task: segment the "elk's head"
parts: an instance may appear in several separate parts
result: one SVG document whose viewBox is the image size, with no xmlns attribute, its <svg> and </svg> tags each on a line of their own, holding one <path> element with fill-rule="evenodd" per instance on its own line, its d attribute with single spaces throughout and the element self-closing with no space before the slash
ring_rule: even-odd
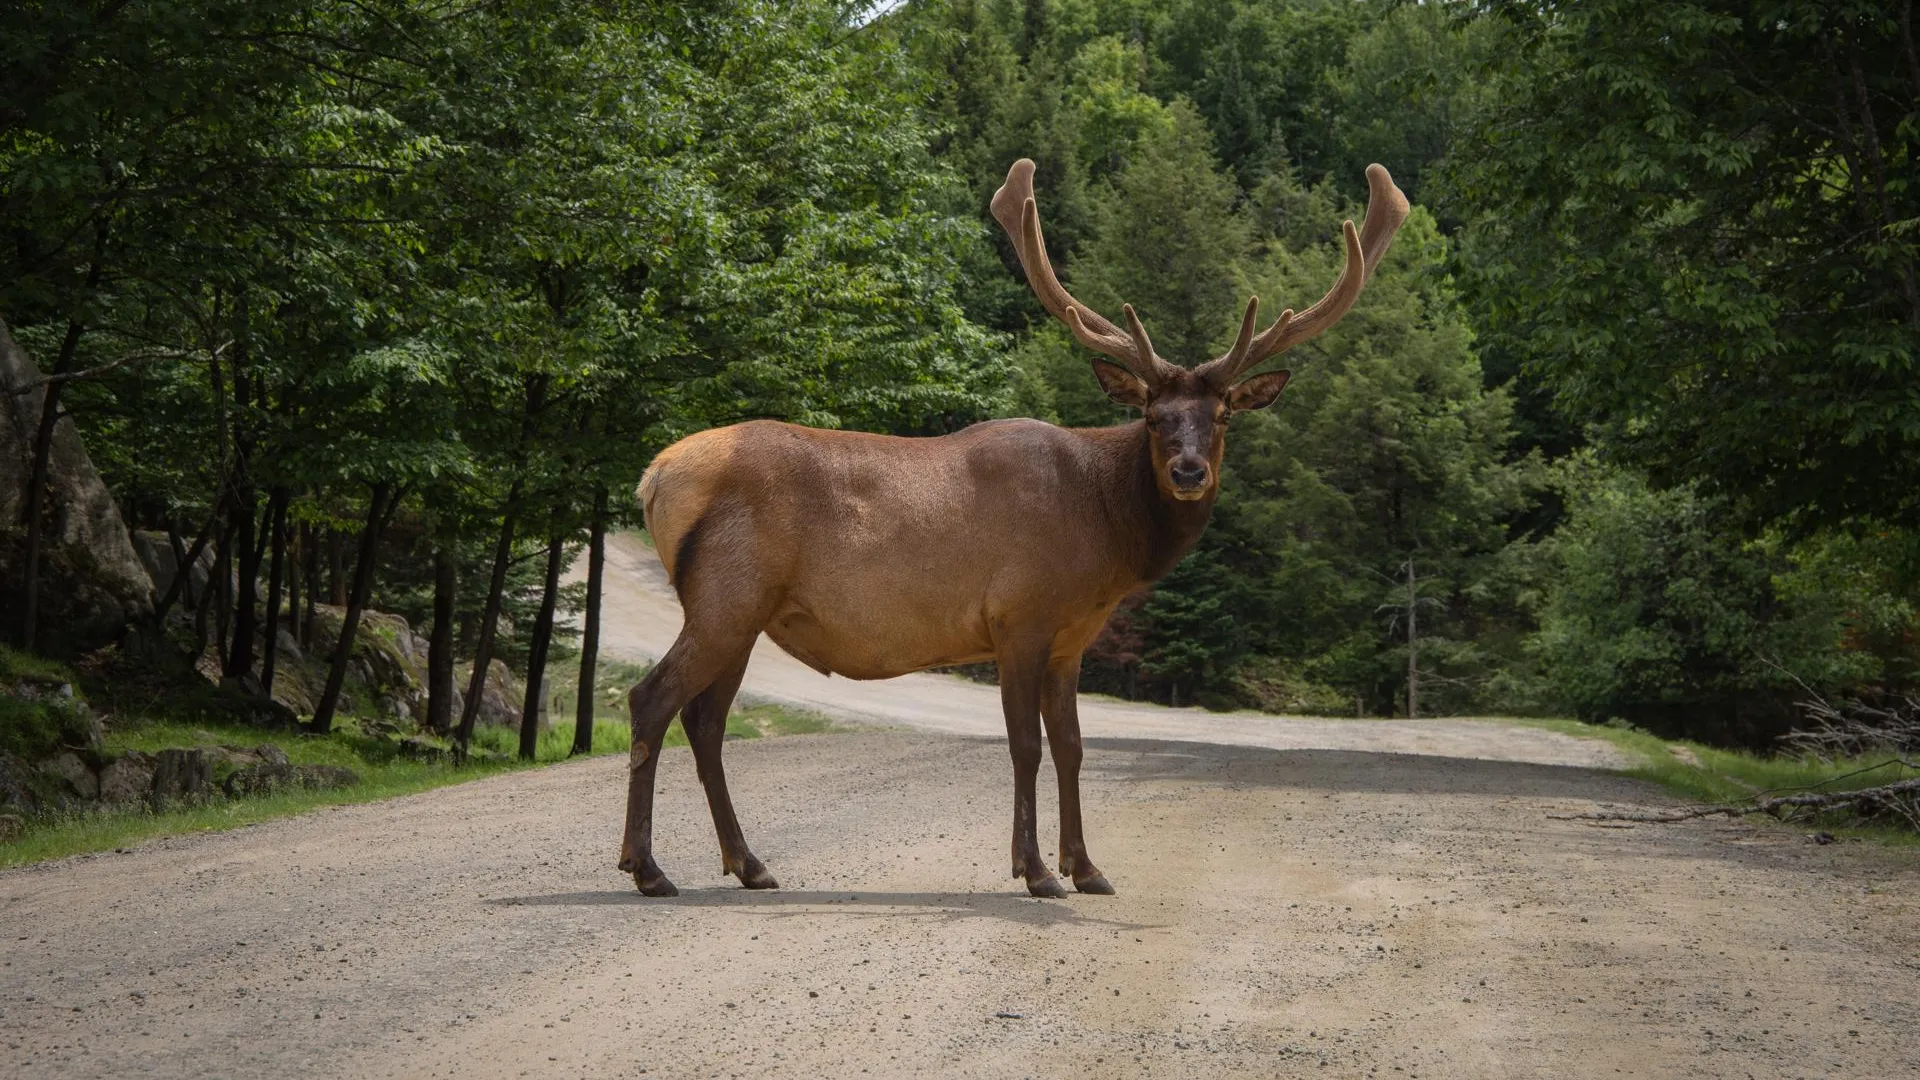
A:
<svg viewBox="0 0 1920 1080">
<path fill-rule="evenodd" d="M 1257 298 L 1250 299 L 1234 346 L 1225 354 L 1188 370 L 1159 357 L 1131 304 L 1123 306 L 1125 332 L 1070 296 L 1053 273 L 1043 240 L 1032 184 L 1034 162 L 1025 158 L 1016 162 L 990 204 L 994 216 L 1011 237 L 1028 280 L 1044 307 L 1068 326 L 1080 344 L 1104 357 L 1093 360 L 1094 373 L 1111 399 L 1144 412 L 1156 479 L 1162 492 L 1177 500 L 1201 500 L 1213 493 L 1218 477 L 1228 417 L 1235 412 L 1266 407 L 1277 398 L 1291 374 L 1284 370 L 1242 377 L 1253 367 L 1334 325 L 1350 310 L 1408 212 L 1408 202 L 1380 164 L 1367 169 L 1370 192 L 1364 230 L 1344 222 L 1347 257 L 1342 273 L 1326 296 L 1300 314 L 1286 309 L 1272 325 L 1256 335 Z"/>
</svg>

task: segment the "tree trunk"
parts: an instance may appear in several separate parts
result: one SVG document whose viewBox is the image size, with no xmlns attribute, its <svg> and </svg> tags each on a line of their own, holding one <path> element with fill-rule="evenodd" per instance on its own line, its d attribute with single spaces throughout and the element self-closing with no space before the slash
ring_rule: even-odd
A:
<svg viewBox="0 0 1920 1080">
<path fill-rule="evenodd" d="M 297 646 L 303 644 L 301 629 L 302 572 L 301 566 L 304 549 L 300 542 L 302 534 L 299 530 L 288 530 L 283 511 L 282 528 L 287 535 L 288 548 L 286 555 L 287 615 L 291 634 Z"/>
<path fill-rule="evenodd" d="M 252 671 L 258 627 L 256 610 L 260 552 L 256 545 L 257 493 L 251 481 L 244 478 L 247 467 L 245 451 L 241 451 L 235 468 L 240 477 L 235 486 L 237 572 L 230 644 L 222 674 L 228 678 L 245 676 Z M 245 380 L 237 380 L 244 387 Z"/>
<path fill-rule="evenodd" d="M 488 593 L 483 610 L 470 680 L 455 741 L 456 760 L 465 760 L 484 690 L 487 668 L 491 661 L 494 634 L 502 603 L 507 573 L 511 559 L 515 523 L 515 507 L 521 487 L 516 480 L 508 495 L 496 546 Z"/>
<path fill-rule="evenodd" d="M 42 392 L 41 412 L 32 447 L 32 458 L 23 505 L 25 534 L 22 567 L 24 572 L 22 606 L 17 637 L 23 650 L 33 652 L 38 645 L 40 580 L 40 565 L 44 543 L 44 499 L 49 479 L 51 448 L 58 427 L 60 401 L 65 380 L 47 382 Z M 72 368 L 85 327 L 78 319 L 70 319 L 49 376 L 65 375 Z M 102 279 L 109 229 L 107 218 L 96 219 L 93 256 L 86 276 L 85 295 L 91 295 Z"/>
<path fill-rule="evenodd" d="M 217 556 L 208 581 L 202 592 L 195 610 L 194 625 L 195 634 L 194 663 L 198 663 L 209 644 L 209 617 L 224 601 L 224 592 L 221 588 L 218 579 L 223 564 Z M 224 508 L 219 512 L 223 517 L 213 542 L 217 552 L 227 544 L 232 532 L 232 523 L 224 520 Z"/>
<path fill-rule="evenodd" d="M 554 535 L 549 541 L 541 605 L 536 620 L 530 650 L 526 688 L 520 732 L 519 757 L 530 762 L 535 759 L 538 739 L 538 726 L 541 706 L 546 697 L 545 674 L 553 629 L 564 549 L 564 535 Z"/>
<path fill-rule="evenodd" d="M 452 728 L 452 703 L 454 691 L 454 618 L 458 573 L 458 567 L 450 534 L 436 545 L 434 556 L 435 575 L 433 608 L 434 618 L 429 647 L 428 676 L 428 729 L 444 736 Z"/>
<path fill-rule="evenodd" d="M 306 563 L 306 609 L 300 623 L 300 643 L 303 650 L 312 649 L 315 618 L 321 581 L 320 568 L 320 534 L 311 524 L 302 524 L 303 538 L 302 546 Z"/>
<path fill-rule="evenodd" d="M 576 724 L 570 754 L 581 755 L 591 753 L 596 701 L 596 670 L 605 557 L 606 518 L 608 498 L 603 488 L 596 496 L 590 532 L 587 587 L 576 705 Z"/>
<path fill-rule="evenodd" d="M 1417 609 L 1418 605 L 1417 584 L 1414 559 L 1410 557 L 1406 564 L 1408 644 L 1407 689 L 1407 715 L 1409 719 L 1418 719 L 1418 691 L 1419 687 Z"/>
<path fill-rule="evenodd" d="M 233 574 L 234 570 L 233 547 L 239 526 L 238 515 L 234 519 L 229 521 L 216 550 L 216 579 L 209 591 L 215 594 L 214 612 L 215 622 L 215 638 L 212 642 L 217 662 L 224 659 L 232 621 L 232 609 L 234 589 Z"/>
<path fill-rule="evenodd" d="M 263 696 L 271 696 L 277 656 L 277 639 L 282 589 L 286 579 L 287 537 L 286 521 L 288 493 L 284 487 L 275 487 L 270 494 L 268 510 L 271 550 L 264 630 L 264 654 L 261 665 L 260 685 Z"/>
<path fill-rule="evenodd" d="M 383 482 L 374 485 L 349 597 L 335 649 L 331 658 L 328 680 L 309 727 L 314 734 L 326 734 L 330 732 L 360 619 L 369 598 L 380 536 L 392 506 L 400 500 L 390 495 L 392 485 Z"/>
<path fill-rule="evenodd" d="M 60 416 L 59 409 L 64 381 L 46 383 L 42 392 L 41 410 L 32 448 L 32 464 L 28 478 L 23 509 L 26 532 L 23 556 L 23 596 L 17 639 L 25 651 L 34 651 L 38 643 L 40 564 L 44 544 L 45 494 L 49 481 L 51 449 Z M 84 329 L 78 321 L 70 321 L 50 374 L 63 374 L 70 368 Z"/>
<path fill-rule="evenodd" d="M 154 623 L 156 627 L 163 626 L 166 614 L 177 600 L 183 600 L 189 608 L 197 604 L 191 588 L 190 572 L 211 539 L 214 529 L 220 518 L 220 507 L 216 505 L 214 512 L 202 526 L 191 548 L 183 548 L 178 541 L 177 534 L 170 535 L 176 559 L 176 579 L 155 606 Z"/>
<path fill-rule="evenodd" d="M 175 560 L 177 582 L 181 574 L 177 571 L 183 571 L 187 564 L 187 550 L 181 534 L 178 519 L 169 516 L 166 523 L 169 548 Z M 156 604 L 155 623 L 159 624 L 164 613 Z M 193 603 L 190 591 L 183 595 L 189 606 Z M 173 586 L 169 586 L 168 607 L 171 603 Z"/>
<path fill-rule="evenodd" d="M 347 585 L 343 537 L 336 530 L 330 529 L 326 532 L 329 564 L 329 603 L 335 606 L 343 606 L 347 601 Z"/>
</svg>

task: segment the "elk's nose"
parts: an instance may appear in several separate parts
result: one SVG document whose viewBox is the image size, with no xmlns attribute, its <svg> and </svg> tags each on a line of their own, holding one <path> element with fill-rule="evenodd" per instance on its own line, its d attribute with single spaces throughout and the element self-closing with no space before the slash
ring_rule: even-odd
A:
<svg viewBox="0 0 1920 1080">
<path fill-rule="evenodd" d="M 1203 486 L 1208 478 L 1208 466 L 1203 463 L 1174 463 L 1169 470 L 1169 476 L 1176 489 L 1190 490 Z"/>
</svg>

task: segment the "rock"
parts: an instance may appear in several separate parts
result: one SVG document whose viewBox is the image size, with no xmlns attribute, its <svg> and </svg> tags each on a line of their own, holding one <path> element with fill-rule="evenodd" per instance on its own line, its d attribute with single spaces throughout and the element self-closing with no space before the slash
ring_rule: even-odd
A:
<svg viewBox="0 0 1920 1080">
<path fill-rule="evenodd" d="M 221 704 L 238 719 L 253 726 L 274 730 L 289 730 L 299 727 L 299 717 L 291 708 L 274 698 L 260 694 L 258 680 L 249 674 L 238 677 L 221 679 L 219 686 Z"/>
<path fill-rule="evenodd" d="M 348 666 L 348 687 L 358 687 L 364 694 L 353 694 L 353 700 L 372 702 L 382 712 L 413 724 L 425 722 L 427 701 L 426 642 L 413 633 L 405 618 L 376 610 L 364 610 Z M 333 652 L 344 617 L 344 609 L 329 605 L 316 607 L 311 656 L 324 662 Z M 349 712 L 348 698 L 343 696 L 341 710 Z M 308 696 L 318 699 L 317 686 Z"/>
<path fill-rule="evenodd" d="M 420 738 L 401 738 L 396 743 L 396 750 L 399 756 L 422 762 L 439 762 L 447 759 L 451 753 L 448 748 Z"/>
<path fill-rule="evenodd" d="M 28 767 L 24 761 L 11 753 L 0 751 L 0 808 L 28 813 L 36 811 L 39 807 L 39 798 Z"/>
<path fill-rule="evenodd" d="M 157 754 L 149 794 L 150 802 L 157 811 L 177 802 L 194 802 L 204 799 L 212 790 L 212 758 L 202 749 L 166 749 Z"/>
<path fill-rule="evenodd" d="M 504 662 L 495 658 L 489 665 L 477 714 L 477 722 L 518 728 L 524 699 L 523 690 L 516 684 Z"/>
<path fill-rule="evenodd" d="M 72 655 L 118 640 L 129 623 L 152 611 L 152 579 L 134 548 L 116 502 L 92 464 L 71 419 L 63 419 L 56 426 L 47 475 L 51 493 L 43 508 L 47 516 L 40 572 L 40 650 L 53 655 Z M 23 393 L 11 392 L 40 380 L 41 372 L 13 340 L 4 323 L 0 321 L 0 521 L 15 523 L 22 519 L 32 459 L 32 447 L 45 394 L 43 386 Z M 24 529 L 0 530 L 0 609 L 13 611 L 23 600 L 19 562 L 23 557 Z"/>
<path fill-rule="evenodd" d="M 276 631 L 276 650 L 280 656 L 297 661 L 303 659 L 303 654 L 293 633 L 287 628 L 283 626 Z"/>
<path fill-rule="evenodd" d="M 155 767 L 154 756 L 138 751 L 129 751 L 106 765 L 99 774 L 99 798 L 106 803 L 129 803 L 146 799 L 152 789 Z"/>
<path fill-rule="evenodd" d="M 41 772 L 64 781 L 80 799 L 90 799 L 98 798 L 100 787 L 98 777 L 79 755 L 67 750 L 38 765 Z"/>
<path fill-rule="evenodd" d="M 294 789 L 329 790 L 352 786 L 359 783 L 359 777 L 351 770 L 340 766 L 264 764 L 236 771 L 224 783 L 223 788 L 229 796 L 241 797 Z"/>
<path fill-rule="evenodd" d="M 279 747 L 272 744 L 262 744 L 254 749 L 254 753 L 262 763 L 279 766 L 288 766 L 290 762 L 285 752 Z"/>
</svg>

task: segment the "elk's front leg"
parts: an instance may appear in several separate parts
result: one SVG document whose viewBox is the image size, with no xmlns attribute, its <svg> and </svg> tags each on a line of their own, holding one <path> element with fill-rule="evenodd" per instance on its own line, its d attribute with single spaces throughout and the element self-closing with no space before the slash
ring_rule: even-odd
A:
<svg viewBox="0 0 1920 1080">
<path fill-rule="evenodd" d="M 1036 897 L 1057 898 L 1066 896 L 1065 889 L 1047 868 L 1038 848 L 1036 825 L 1036 782 L 1041 753 L 1040 703 L 1045 675 L 1045 655 L 1043 651 L 1012 655 L 1002 654 L 998 659 L 1001 691 L 1014 770 L 1015 791 L 1012 848 L 1012 875 L 1024 878 L 1030 893 Z"/>
<path fill-rule="evenodd" d="M 1077 685 L 1080 668 L 1080 656 L 1068 660 L 1054 659 L 1046 669 L 1041 706 L 1045 720 L 1047 737 L 1057 776 L 1061 824 L 1060 847 L 1060 871 L 1071 878 L 1076 889 L 1083 893 L 1111 895 L 1115 890 L 1093 863 L 1087 853 L 1083 834 L 1078 785 L 1079 770 L 1082 758 L 1082 743 L 1077 717 Z"/>
</svg>

